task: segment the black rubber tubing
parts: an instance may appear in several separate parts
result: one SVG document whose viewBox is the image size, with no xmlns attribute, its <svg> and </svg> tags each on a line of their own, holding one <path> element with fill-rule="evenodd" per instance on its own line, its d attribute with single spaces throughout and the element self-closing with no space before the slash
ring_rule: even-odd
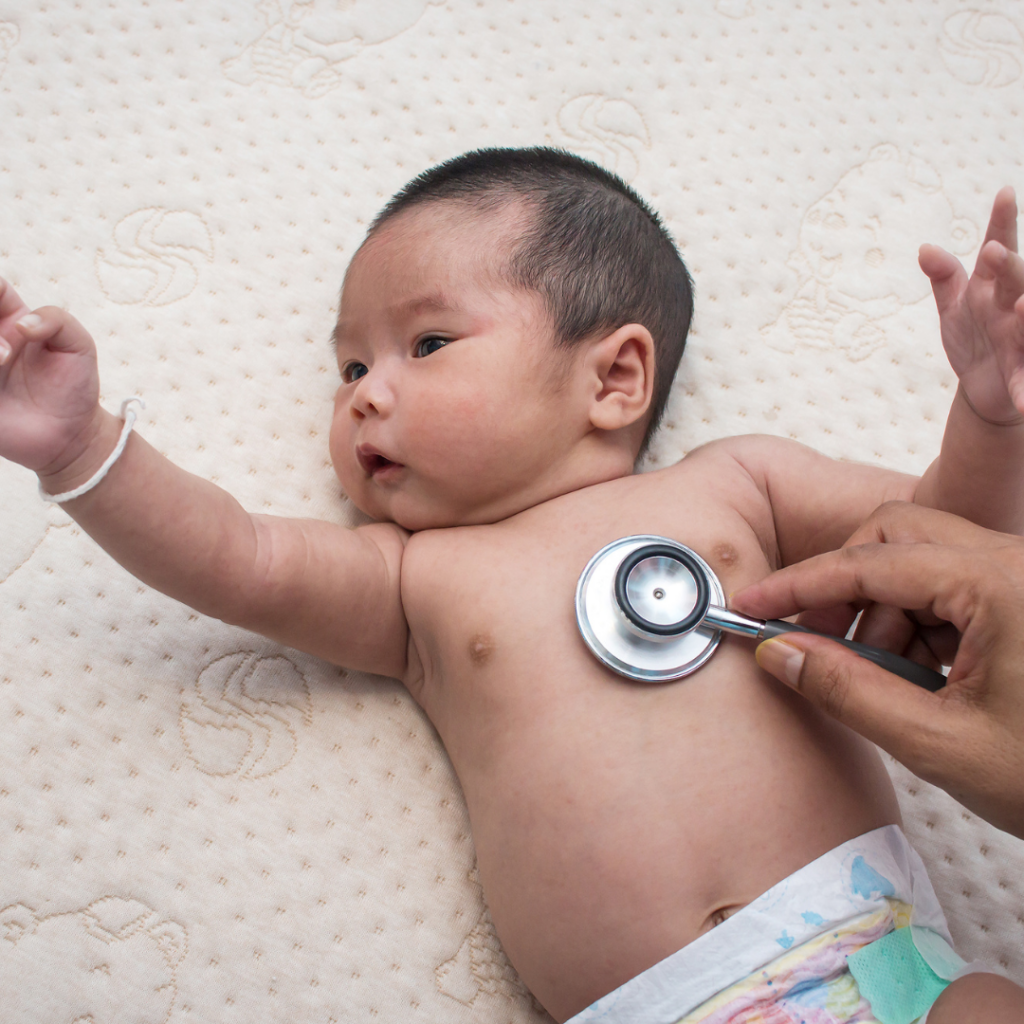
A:
<svg viewBox="0 0 1024 1024">
<path fill-rule="evenodd" d="M 881 668 L 931 692 L 935 692 L 946 685 L 946 679 L 944 675 L 911 660 L 887 651 L 856 642 L 827 635 L 795 624 L 780 620 L 771 620 L 766 623 L 761 632 L 762 638 L 766 640 L 792 632 L 799 632 L 826 637 L 850 649 L 860 656 Z"/>
<path fill-rule="evenodd" d="M 614 583 L 616 600 L 621 610 L 632 623 L 645 631 L 656 635 L 669 636 L 681 635 L 695 629 L 704 620 L 710 601 L 710 591 L 706 572 L 688 549 L 674 543 L 653 543 L 638 548 L 623 560 L 617 571 Z M 697 592 L 694 609 L 686 616 L 675 623 L 663 624 L 654 623 L 639 614 L 632 606 L 626 590 L 629 575 L 639 563 L 651 557 L 664 557 L 682 564 L 689 572 L 694 581 Z"/>
</svg>

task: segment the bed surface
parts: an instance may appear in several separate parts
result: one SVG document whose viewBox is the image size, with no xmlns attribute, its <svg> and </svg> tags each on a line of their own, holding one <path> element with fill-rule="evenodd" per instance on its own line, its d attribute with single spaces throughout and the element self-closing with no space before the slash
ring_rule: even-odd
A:
<svg viewBox="0 0 1024 1024">
<path fill-rule="evenodd" d="M 665 465 L 713 437 L 756 431 L 792 436 L 832 455 L 921 472 L 936 451 L 955 381 L 940 348 L 928 283 L 915 264 L 918 243 L 931 240 L 973 261 L 996 189 L 1023 183 L 1024 11 L 1013 1 L 891 0 L 545 3 L 540 0 L 280 0 L 0 0 L 0 268 L 32 305 L 65 304 L 99 342 L 104 405 L 113 411 L 130 394 L 147 402 L 138 428 L 183 467 L 221 482 L 251 510 L 355 522 L 327 461 L 326 433 L 337 376 L 328 339 L 341 275 L 375 210 L 416 172 L 474 146 L 553 144 L 596 159 L 625 177 L 663 214 L 697 280 L 696 325 L 650 465 Z M 501 953 L 482 900 L 462 797 L 432 729 L 399 685 L 346 672 L 191 612 L 134 581 L 57 509 L 41 503 L 30 473 L 0 463 L 0 983 L 5 1021 L 543 1021 Z M 1024 983 L 1024 845 L 994 830 L 897 765 L 891 765 L 911 839 L 927 862 L 960 949 Z"/>
</svg>

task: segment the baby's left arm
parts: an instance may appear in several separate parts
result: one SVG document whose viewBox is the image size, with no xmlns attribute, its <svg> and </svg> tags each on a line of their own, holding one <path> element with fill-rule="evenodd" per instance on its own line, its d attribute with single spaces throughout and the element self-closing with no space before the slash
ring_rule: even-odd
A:
<svg viewBox="0 0 1024 1024">
<path fill-rule="evenodd" d="M 737 462 L 760 489 L 771 517 L 755 527 L 775 568 L 839 547 L 877 506 L 891 500 L 910 501 L 959 515 L 987 528 L 1012 533 L 1024 533 L 1024 261 L 1017 253 L 1016 206 L 1012 189 L 1005 188 L 996 197 L 986 238 L 971 278 L 954 257 L 934 246 L 923 246 L 919 261 L 931 280 L 940 317 L 943 344 L 961 383 L 951 406 L 940 455 L 920 479 L 865 465 L 837 462 L 792 441 L 767 437 L 733 438 L 708 446 L 710 456 L 718 452 Z"/>
<path fill-rule="evenodd" d="M 992 529 L 1015 533 L 1024 532 L 1024 261 L 1017 253 L 1017 212 L 1013 189 L 1005 188 L 997 194 L 984 243 L 970 279 L 957 259 L 937 246 L 922 245 L 919 264 L 931 280 L 940 319 L 943 346 L 960 382 L 950 410 L 940 455 L 920 480 L 914 502 L 952 512 Z"/>
</svg>

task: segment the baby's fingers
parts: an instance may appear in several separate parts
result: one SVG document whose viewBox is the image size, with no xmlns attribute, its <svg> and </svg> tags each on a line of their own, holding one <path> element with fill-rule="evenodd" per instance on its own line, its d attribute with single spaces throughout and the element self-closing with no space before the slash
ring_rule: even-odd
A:
<svg viewBox="0 0 1024 1024">
<path fill-rule="evenodd" d="M 0 334 L 0 367 L 11 362 L 13 357 L 17 355 L 32 338 L 29 332 L 20 320 L 8 324 L 3 334 Z M 31 314 L 27 314 L 21 319 L 26 319 Z"/>
<path fill-rule="evenodd" d="M 5 322 L 13 320 L 28 311 L 28 307 L 15 290 L 6 280 L 0 277 L 0 327 L 4 326 Z"/>
<path fill-rule="evenodd" d="M 926 244 L 919 248 L 919 264 L 922 270 L 930 279 L 937 307 L 940 315 L 955 304 L 967 287 L 968 281 L 966 272 L 958 259 L 938 246 Z"/>
<path fill-rule="evenodd" d="M 50 350 L 68 353 L 88 353 L 94 349 L 94 343 L 90 335 L 78 321 L 64 310 L 51 306 L 38 309 L 21 317 L 15 326 L 27 342 L 43 345 Z"/>
<path fill-rule="evenodd" d="M 995 286 L 994 298 L 998 307 L 1004 310 L 1013 309 L 1018 299 L 1024 292 L 1024 260 L 1015 252 L 995 241 L 988 241 L 979 255 L 979 270 L 987 271 L 986 276 L 991 276 Z"/>
<path fill-rule="evenodd" d="M 1012 187 L 1006 186 L 998 192 L 995 198 L 983 246 L 993 239 L 1012 251 L 1016 253 L 1018 247 L 1017 230 L 1017 208 L 1015 198 L 1015 193 Z"/>
</svg>

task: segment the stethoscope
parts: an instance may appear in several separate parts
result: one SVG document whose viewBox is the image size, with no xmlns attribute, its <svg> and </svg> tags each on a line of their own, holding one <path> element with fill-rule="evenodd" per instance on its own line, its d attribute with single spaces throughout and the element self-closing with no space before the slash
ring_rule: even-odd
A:
<svg viewBox="0 0 1024 1024">
<path fill-rule="evenodd" d="M 760 641 L 791 632 L 816 632 L 783 620 L 759 620 L 726 609 L 725 595 L 714 571 L 695 551 L 666 537 L 638 535 L 619 539 L 604 547 L 590 560 L 579 579 L 575 599 L 577 624 L 591 652 L 610 669 L 629 679 L 652 683 L 682 679 L 699 668 L 713 655 L 724 631 Z M 932 692 L 945 686 L 945 676 L 901 656 L 856 642 L 830 637 L 873 663 Z"/>
</svg>

